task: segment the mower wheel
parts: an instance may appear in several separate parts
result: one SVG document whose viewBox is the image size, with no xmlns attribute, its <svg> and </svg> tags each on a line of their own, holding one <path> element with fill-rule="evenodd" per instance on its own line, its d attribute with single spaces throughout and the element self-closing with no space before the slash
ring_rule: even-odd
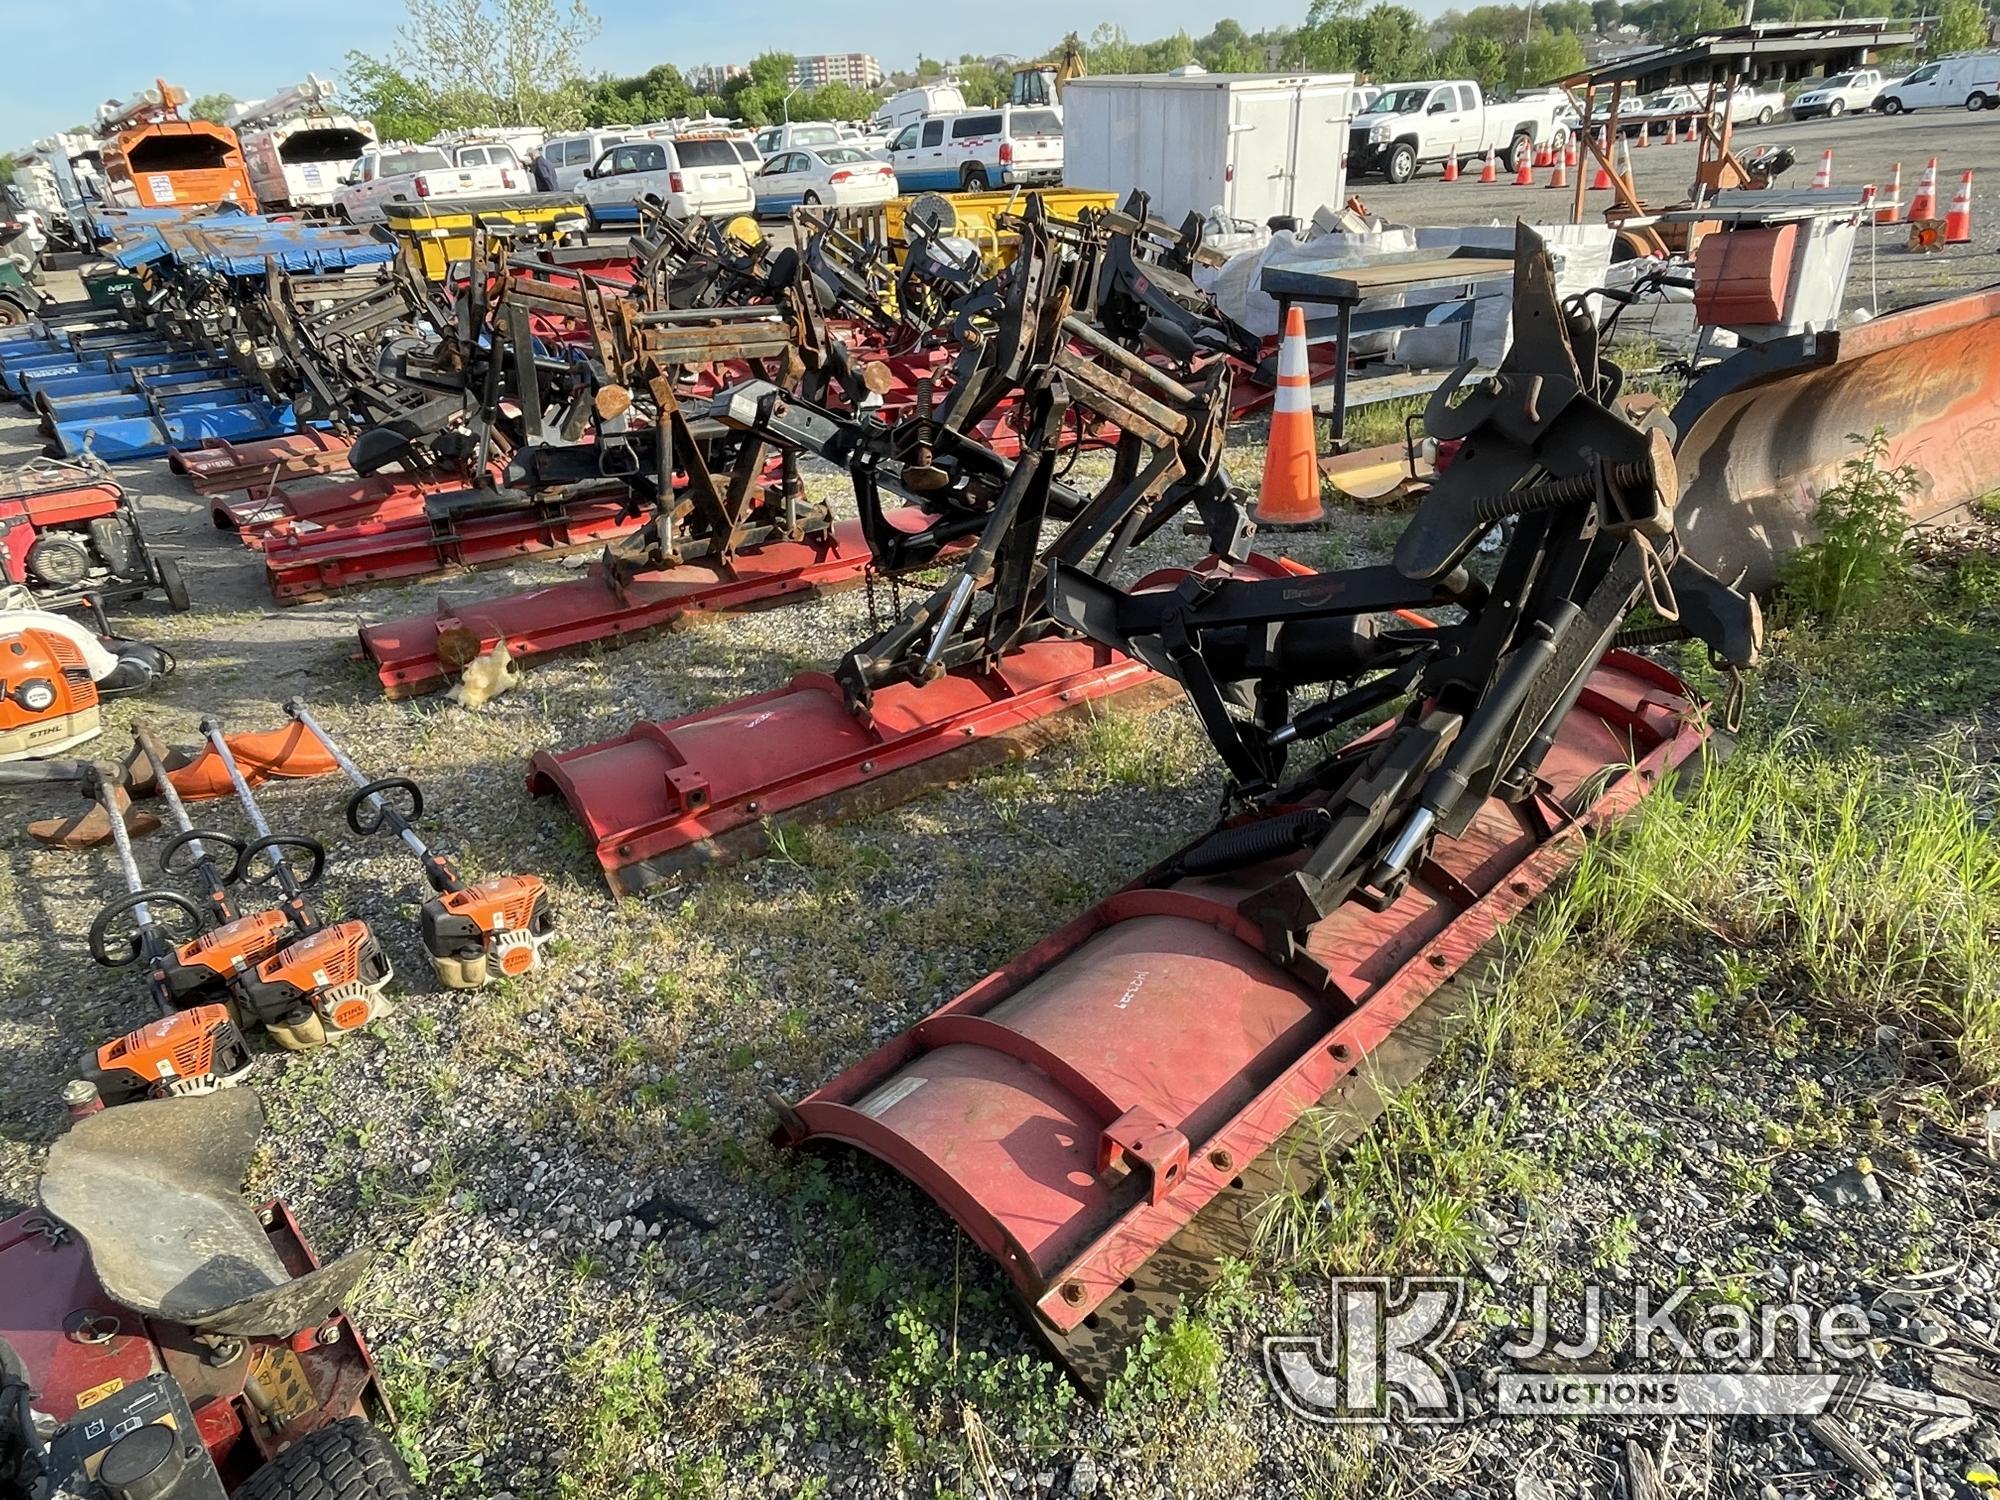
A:
<svg viewBox="0 0 2000 1500">
<path fill-rule="evenodd" d="M 407 1500 L 415 1494 L 405 1466 L 386 1435 L 364 1418 L 349 1416 L 307 1435 L 254 1474 L 234 1492 L 235 1500 Z"/>
<path fill-rule="evenodd" d="M 183 574 L 176 560 L 169 558 L 157 559 L 159 582 L 172 612 L 183 613 L 191 610 L 191 600 Z"/>
</svg>

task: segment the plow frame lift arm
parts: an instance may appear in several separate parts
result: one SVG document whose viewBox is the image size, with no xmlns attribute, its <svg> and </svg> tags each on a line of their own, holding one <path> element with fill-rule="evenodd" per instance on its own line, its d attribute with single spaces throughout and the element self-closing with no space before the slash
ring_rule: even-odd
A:
<svg viewBox="0 0 2000 1500">
<path fill-rule="evenodd" d="M 852 478 L 862 529 L 879 569 L 891 574 L 940 565 L 951 575 L 876 635 L 847 653 L 836 672 L 852 710 L 865 717 L 875 691 L 893 682 L 926 683 L 956 668 L 989 668 L 1005 654 L 1060 629 L 1047 610 L 1047 580 L 1056 567 L 1104 577 L 1189 504 L 1199 512 L 1218 560 L 1239 564 L 1250 556 L 1248 518 L 1222 467 L 1223 427 L 1229 400 L 1228 364 L 1212 357 L 1177 375 L 1150 363 L 1077 313 L 1077 297 L 1095 294 L 1096 247 L 1068 251 L 1051 233 L 1037 199 L 1019 221 L 1020 252 L 998 288 L 990 323 L 966 339 L 942 403 L 934 403 L 930 379 L 919 381 L 916 410 L 893 425 L 846 420 L 764 385 L 750 383 L 718 397 L 714 409 L 724 422 L 844 465 Z M 1093 497 L 1055 477 L 1066 428 L 1079 417 L 1086 428 L 1104 422 L 1116 430 L 1111 478 Z M 1021 456 L 1009 459 L 971 434 L 1011 396 L 1018 401 Z M 892 520 L 884 491 L 928 514 L 930 524 L 915 532 Z M 1053 518 L 1063 526 L 1045 547 L 1043 526 Z"/>
<path fill-rule="evenodd" d="M 1672 522 L 1679 486 L 1670 431 L 1663 422 L 1641 430 L 1611 409 L 1621 376 L 1599 357 L 1595 326 L 1579 305 L 1558 303 L 1549 257 L 1525 227 L 1516 238 L 1515 338 L 1498 372 L 1465 390 L 1466 365 L 1432 397 L 1424 419 L 1433 438 L 1462 440 L 1458 454 L 1421 501 L 1389 564 L 1328 574 L 1308 585 L 1193 577 L 1169 593 L 1128 595 L 1066 567 L 1051 582 L 1055 617 L 1180 681 L 1231 776 L 1231 799 L 1244 808 L 1296 799 L 1298 787 L 1280 788 L 1289 749 L 1407 699 L 1391 732 L 1317 766 L 1306 781 L 1337 796 L 1311 815 L 1225 829 L 1185 855 L 1182 868 L 1214 871 L 1305 848 L 1307 859 L 1243 904 L 1277 962 L 1303 961 L 1297 938 L 1350 898 L 1382 911 L 1398 900 L 1431 839 L 1458 836 L 1490 795 L 1515 803 L 1536 793 L 1536 770 L 1619 628 L 1638 602 L 1705 641 L 1718 662 L 1739 669 L 1753 664 L 1762 632 L 1756 605 L 1680 554 Z M 1489 586 L 1467 567 L 1478 543 L 1505 521 L 1513 527 Z M 1323 683 L 1334 691 L 1293 716 L 1293 692 Z M 1459 619 L 1432 624 L 1414 611 L 1457 610 Z M 1410 628 L 1383 628 L 1380 617 L 1402 612 Z"/>
<path fill-rule="evenodd" d="M 1706 712 L 1669 670 L 1609 646 L 1628 609 L 1645 599 L 1731 661 L 1751 660 L 1759 631 L 1753 606 L 1678 558 L 1671 526 L 1675 484 L 1666 430 L 1634 426 L 1613 409 L 1619 372 L 1599 360 L 1589 318 L 1558 304 L 1542 245 L 1523 228 L 1517 243 L 1515 344 L 1494 380 L 1426 414 L 1433 433 L 1465 442 L 1405 531 L 1392 564 L 1265 581 L 1194 574 L 1167 588 L 1123 592 L 1074 567 L 1053 570 L 1050 607 L 1056 620 L 1137 654 L 1184 684 L 1232 774 L 1222 823 L 799 1101 L 776 1101 L 781 1142 L 844 1145 L 875 1155 L 928 1193 L 1004 1271 L 1032 1327 L 1087 1390 L 1105 1390 L 1146 1328 L 1213 1280 L 1220 1257 L 1252 1255 L 1270 1194 L 1315 1191 L 1319 1150 L 1351 1139 L 1430 1052 L 1446 984 L 1577 858 L 1584 838 L 1622 815 L 1707 743 Z M 1400 701 L 1402 710 L 1298 773 L 1287 773 L 1289 748 L 1371 722 Z M 1512 522 L 1489 583 L 1468 565 L 1482 536 Z M 1329 691 L 1292 711 L 1303 687 Z"/>
</svg>

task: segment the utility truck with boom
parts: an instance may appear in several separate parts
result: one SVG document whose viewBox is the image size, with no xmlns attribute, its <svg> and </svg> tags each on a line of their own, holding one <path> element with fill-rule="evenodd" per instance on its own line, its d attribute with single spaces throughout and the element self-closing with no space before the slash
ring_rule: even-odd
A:
<svg viewBox="0 0 2000 1500">
<path fill-rule="evenodd" d="M 233 107 L 230 122 L 236 128 L 259 206 L 274 211 L 330 208 L 347 166 L 376 142 L 373 124 L 340 111 L 333 105 L 334 87 L 309 73 L 303 82 L 285 88 L 271 98 Z"/>
</svg>

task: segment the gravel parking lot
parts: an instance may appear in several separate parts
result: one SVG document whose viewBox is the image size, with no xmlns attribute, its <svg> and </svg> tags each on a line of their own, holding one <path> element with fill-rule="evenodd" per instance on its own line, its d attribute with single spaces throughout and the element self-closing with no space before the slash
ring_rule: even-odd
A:
<svg viewBox="0 0 2000 1500">
<path fill-rule="evenodd" d="M 1797 164 L 1779 180 L 1780 187 L 1808 187 L 1824 150 L 1833 149 L 1835 185 L 1887 184 L 1894 165 L 1901 162 L 1905 205 L 1914 193 L 1928 157 L 1938 156 L 1941 215 L 1965 170 L 1974 171 L 1974 243 L 1951 249 L 1947 268 L 1942 257 L 1906 254 L 1901 230 L 1883 227 L 1873 237 L 1876 276 L 1883 308 L 1936 296 L 1944 286 L 1980 285 L 2000 279 L 2000 111 L 1970 115 L 1961 110 L 1930 110 L 1894 117 L 1872 114 L 1803 122 L 1784 120 L 1738 127 L 1738 146 L 1789 145 L 1797 152 Z M 1525 218 L 1531 222 L 1568 222 L 1573 195 L 1544 187 L 1549 171 L 1538 171 L 1534 188 L 1478 184 L 1476 170 L 1453 185 L 1441 182 L 1437 166 L 1427 166 L 1411 182 L 1395 187 L 1376 177 L 1348 183 L 1372 211 L 1402 223 L 1439 225 Z M 1690 188 L 1697 149 L 1692 143 L 1665 147 L 1656 143 L 1631 155 L 1641 195 L 1650 206 L 1661 206 L 1684 199 Z M 1850 305 L 1865 305 L 1869 248 L 1864 240 L 1850 286 Z M 1586 194 L 1587 211 L 1602 210 L 1611 193 Z"/>
</svg>

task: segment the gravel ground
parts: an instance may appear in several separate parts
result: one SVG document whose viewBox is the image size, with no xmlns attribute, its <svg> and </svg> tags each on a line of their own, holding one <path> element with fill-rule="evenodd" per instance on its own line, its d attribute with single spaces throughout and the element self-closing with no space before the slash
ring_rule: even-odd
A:
<svg viewBox="0 0 2000 1500">
<path fill-rule="evenodd" d="M 915 1020 L 1208 823 L 1221 782 L 1186 714 L 1098 718 L 1043 756 L 858 823 L 788 839 L 783 856 L 614 903 L 564 809 L 522 795 L 526 757 L 782 683 L 869 629 L 860 592 L 729 620 L 534 669 L 520 688 L 476 714 L 435 699 L 391 705 L 351 654 L 356 625 L 559 576 L 554 562 L 274 610 L 253 557 L 210 529 L 203 504 L 159 463 L 122 472 L 159 544 L 183 558 L 198 609 L 185 617 L 132 605 L 118 623 L 175 651 L 181 671 L 158 693 L 109 706 L 107 749 L 139 713 L 185 745 L 205 712 L 238 729 L 271 726 L 284 697 L 303 692 L 364 768 L 424 782 L 431 830 L 476 872 L 535 871 L 550 881 L 562 936 L 543 972 L 473 994 L 438 991 L 416 939 L 414 864 L 346 832 L 334 783 L 274 784 L 261 794 L 273 825 L 322 837 L 333 855 L 321 907 L 373 923 L 397 968 L 395 1015 L 317 1054 L 260 1056 L 255 1081 L 273 1122 L 255 1186 L 289 1197 L 323 1255 L 371 1244 L 380 1254 L 357 1309 L 401 1406 L 404 1444 L 439 1493 L 485 1496 L 1060 1494 L 1066 1495 L 1618 1494 L 1628 1432 L 1661 1459 L 1670 1491 L 1783 1498 L 1858 1488 L 1798 1424 L 1478 1423 L 1439 1431 L 1322 1428 L 1286 1413 L 1260 1371 L 1258 1336 L 1326 1327 L 1325 1288 L 1275 1265 L 1232 1281 L 1194 1334 L 1163 1333 L 1113 1402 L 1094 1408 L 1054 1377 L 1006 1306 L 1000 1278 L 914 1189 L 845 1156 L 805 1162 L 766 1145 L 768 1091 L 795 1097 Z M 1474 1366 L 1532 1279 L 1696 1282 L 1710 1299 L 1772 1288 L 1870 1309 L 1890 1383 L 1930 1390 L 1937 1359 L 2000 1357 L 1994 1165 L 1936 1129 L 1896 1130 L 1917 1102 L 1896 1055 L 1772 1018 L 1716 952 L 1648 954 L 1603 1001 L 1634 1041 L 1538 1131 L 1546 1182 L 1479 1209 L 1487 1275 L 1456 1351 Z M 53 1093 L 82 1049 L 145 1018 L 134 985 L 89 963 L 82 935 L 117 883 L 109 856 L 50 852 L 0 832 L 0 1046 L 13 1061 L 0 1085 L 0 1210 L 29 1203 L 42 1150 L 64 1123 Z M 1885 1464 L 1896 1500 L 1956 1491 L 1974 1460 L 2000 1461 L 1992 1412 L 1917 1447 L 1919 1419 L 1864 1407 L 1851 1424 Z M 1361 515 L 1298 547 L 1318 565 L 1379 552 L 1397 523 Z M 1883 1201 L 1832 1206 L 1815 1191 L 1866 1156 Z M 12 411 L 0 416 L 0 457 L 33 452 L 33 431 Z M 1927 262 L 1976 283 L 1988 274 L 1983 252 Z M 1463 1109 L 1475 1121 L 1509 1106 L 1472 1088 Z M 47 808 L 16 796 L 17 821 Z"/>
</svg>

